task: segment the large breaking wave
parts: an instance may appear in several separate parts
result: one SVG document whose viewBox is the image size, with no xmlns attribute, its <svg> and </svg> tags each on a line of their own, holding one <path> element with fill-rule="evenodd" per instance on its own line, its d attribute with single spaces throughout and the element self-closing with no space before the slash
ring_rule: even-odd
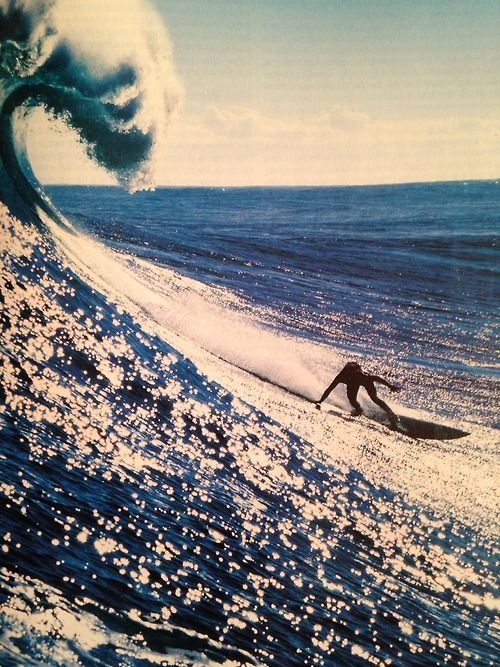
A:
<svg viewBox="0 0 500 667">
<path fill-rule="evenodd" d="M 179 104 L 181 89 L 173 68 L 171 51 L 164 26 L 149 4 L 134 0 L 87 4 L 65 0 L 41 2 L 35 1 L 7 2 L 0 10 L 1 37 L 0 70 L 2 77 L 2 92 L 0 121 L 1 155 L 4 168 L 3 178 L 11 182 L 25 204 L 48 206 L 37 186 L 26 155 L 25 130 L 32 109 L 42 107 L 51 117 L 60 119 L 76 133 L 88 155 L 130 190 L 154 186 L 155 158 L 163 148 L 162 141 L 170 118 Z M 4 199 L 13 195 L 10 184 L 3 186 Z"/>
</svg>

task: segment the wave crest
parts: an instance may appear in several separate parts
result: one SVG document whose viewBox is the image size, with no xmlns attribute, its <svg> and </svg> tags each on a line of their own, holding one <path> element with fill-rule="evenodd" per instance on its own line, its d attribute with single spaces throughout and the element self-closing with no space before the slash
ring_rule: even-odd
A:
<svg viewBox="0 0 500 667">
<path fill-rule="evenodd" d="M 154 187 L 156 155 L 161 151 L 166 128 L 182 97 L 182 90 L 174 70 L 170 44 L 164 27 L 151 6 L 138 0 L 110 1 L 98 4 L 76 3 L 66 0 L 44 2 L 21 0 L 13 0 L 0 10 L 0 76 L 2 80 L 2 143 L 11 147 L 9 156 L 3 150 L 4 168 L 11 169 L 21 162 L 21 172 L 31 180 L 32 175 L 26 170 L 23 131 L 27 116 L 32 109 L 41 105 L 50 116 L 62 120 L 77 133 L 88 155 L 116 178 L 118 182 L 132 190 Z"/>
</svg>

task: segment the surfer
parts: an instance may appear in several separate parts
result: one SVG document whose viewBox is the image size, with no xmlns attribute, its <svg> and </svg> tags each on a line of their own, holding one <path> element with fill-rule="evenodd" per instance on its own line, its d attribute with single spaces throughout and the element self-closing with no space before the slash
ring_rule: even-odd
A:
<svg viewBox="0 0 500 667">
<path fill-rule="evenodd" d="M 337 385 L 341 383 L 346 385 L 347 391 L 347 396 L 353 408 L 351 415 L 357 416 L 362 414 L 362 409 L 357 399 L 358 391 L 360 387 L 364 387 L 372 401 L 382 408 L 388 416 L 392 427 L 397 427 L 398 423 L 398 417 L 384 401 L 378 397 L 375 387 L 375 382 L 385 385 L 393 392 L 400 391 L 400 388 L 377 376 L 364 373 L 357 362 L 349 362 L 345 366 L 326 389 L 320 399 L 316 404 L 316 409 L 321 409 L 321 404 L 329 395 Z"/>
</svg>

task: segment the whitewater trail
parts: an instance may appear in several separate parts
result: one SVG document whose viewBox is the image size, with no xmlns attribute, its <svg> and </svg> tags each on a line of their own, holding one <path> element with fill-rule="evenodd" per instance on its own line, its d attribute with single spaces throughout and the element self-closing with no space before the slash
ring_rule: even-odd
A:
<svg viewBox="0 0 500 667">
<path fill-rule="evenodd" d="M 474 440 L 478 438 L 494 447 L 496 440 L 495 433 L 485 427 L 475 428 L 474 434 L 456 441 L 427 441 L 413 439 L 400 433 L 392 432 L 385 426 L 367 418 L 352 418 L 340 407 L 328 404 L 319 412 L 310 403 L 279 388 L 272 386 L 229 364 L 225 364 L 190 345 L 185 345 L 186 351 L 202 371 L 245 401 L 251 404 L 303 439 L 310 442 L 330 456 L 332 463 L 345 471 L 349 468 L 360 469 L 375 486 L 385 486 L 402 493 L 411 501 L 430 505 L 446 513 L 451 511 L 474 522 L 496 522 L 498 467 L 493 456 L 474 455 Z"/>
</svg>

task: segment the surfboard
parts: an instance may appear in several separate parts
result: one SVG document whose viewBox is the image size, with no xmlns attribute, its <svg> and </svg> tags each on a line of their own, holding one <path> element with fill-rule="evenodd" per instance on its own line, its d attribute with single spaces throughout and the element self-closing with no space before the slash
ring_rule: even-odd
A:
<svg viewBox="0 0 500 667">
<path fill-rule="evenodd" d="M 460 429 L 428 420 L 411 417 L 399 414 L 398 417 L 398 425 L 394 426 L 390 425 L 384 416 L 378 417 L 364 414 L 358 417 L 354 417 L 347 415 L 342 417 L 348 420 L 359 419 L 365 419 L 377 423 L 391 431 L 400 433 L 414 439 L 450 440 L 465 437 L 471 433 Z"/>
</svg>

